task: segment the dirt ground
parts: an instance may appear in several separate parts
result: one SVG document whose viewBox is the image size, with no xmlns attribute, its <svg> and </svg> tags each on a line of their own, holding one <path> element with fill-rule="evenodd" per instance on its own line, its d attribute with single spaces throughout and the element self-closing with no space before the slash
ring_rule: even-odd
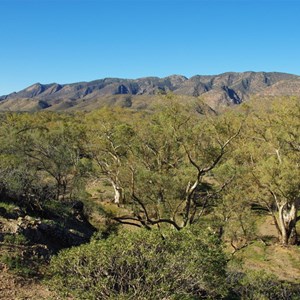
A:
<svg viewBox="0 0 300 300">
<path fill-rule="evenodd" d="M 44 299 L 51 300 L 59 299 L 50 291 L 44 286 L 31 280 L 26 279 L 26 280 L 22 278 L 12 274 L 9 272 L 4 264 L 0 263 L 0 299 L 11 300 L 23 300 L 27 299 L 34 300 Z"/>
<path fill-rule="evenodd" d="M 269 216 L 262 219 L 258 227 L 258 234 L 261 238 L 241 251 L 241 253 L 237 253 L 237 256 L 243 258 L 244 263 L 243 270 L 262 270 L 270 274 L 276 275 L 279 279 L 294 282 L 300 283 L 300 246 L 293 246 L 283 247 L 278 239 L 278 234 L 272 218 Z M 299 227 L 298 229 L 298 235 L 299 233 Z M 267 242 L 263 242 L 264 239 Z"/>
</svg>

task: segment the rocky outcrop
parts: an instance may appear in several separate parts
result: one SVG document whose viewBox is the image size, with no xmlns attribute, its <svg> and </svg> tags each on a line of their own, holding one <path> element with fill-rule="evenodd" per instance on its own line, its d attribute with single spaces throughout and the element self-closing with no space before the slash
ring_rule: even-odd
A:
<svg viewBox="0 0 300 300">
<path fill-rule="evenodd" d="M 174 75 L 163 78 L 153 77 L 149 77 L 134 79 L 107 78 L 88 82 L 82 82 L 62 85 L 57 83 L 49 84 L 43 84 L 37 83 L 19 92 L 0 97 L 0 110 L 40 110 L 44 109 L 61 110 L 69 109 L 77 106 L 81 110 L 83 106 L 88 107 L 87 103 L 102 102 L 105 106 L 107 103 L 107 97 L 112 97 L 114 102 L 118 102 L 120 97 L 125 96 L 130 96 L 134 97 L 143 96 L 152 96 L 171 92 L 175 94 L 196 97 L 202 97 L 210 105 L 214 108 L 221 106 L 225 106 L 239 104 L 249 99 L 251 96 L 260 94 L 275 95 L 298 95 L 300 88 L 300 81 L 299 76 L 289 74 L 272 72 L 248 72 L 238 73 L 230 72 L 222 74 L 206 76 L 198 75 L 194 76 L 189 79 L 181 75 Z"/>
<path fill-rule="evenodd" d="M 43 245 L 52 253 L 64 248 L 75 246 L 88 242 L 95 231 L 95 228 L 83 217 L 79 218 L 77 215 L 62 226 L 58 221 L 48 220 L 43 220 L 26 215 L 17 219 L 12 219 L 0 217 L 0 241 L 3 241 L 5 235 L 23 235 L 33 245 Z"/>
</svg>

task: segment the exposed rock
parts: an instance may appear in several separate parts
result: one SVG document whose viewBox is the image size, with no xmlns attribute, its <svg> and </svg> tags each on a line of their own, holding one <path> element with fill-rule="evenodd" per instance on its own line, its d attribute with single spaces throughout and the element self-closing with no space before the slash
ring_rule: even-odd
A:
<svg viewBox="0 0 300 300">
<path fill-rule="evenodd" d="M 18 230 L 18 221 L 13 219 L 9 219 L 3 218 L 0 217 L 0 232 L 2 235 L 9 234 L 16 234 Z"/>
<path fill-rule="evenodd" d="M 300 93 L 300 80 L 299 76 L 284 73 L 248 72 L 238 73 L 230 72 L 224 74 L 204 76 L 200 75 L 193 76 L 189 79 L 181 75 L 174 75 L 163 78 L 153 77 L 149 77 L 134 79 L 107 78 L 88 82 L 83 82 L 61 85 L 56 83 L 48 84 L 43 84 L 37 83 L 19 92 L 0 97 L 0 110 L 6 110 L 19 111 L 48 109 L 55 110 L 65 110 L 74 108 L 83 109 L 82 101 L 85 102 L 84 108 L 88 109 L 88 103 L 92 104 L 96 101 L 100 102 L 104 105 L 107 105 L 107 97 L 115 97 L 110 100 L 122 106 L 122 101 L 118 101 L 119 97 L 126 95 L 133 97 L 130 106 L 124 105 L 127 107 L 133 107 L 134 98 L 140 95 L 149 96 L 164 94 L 170 92 L 180 95 L 186 95 L 194 97 L 201 97 L 215 108 L 242 103 L 254 95 L 299 95 Z"/>
<path fill-rule="evenodd" d="M 82 220 L 78 221 L 77 219 L 67 226 L 62 226 L 57 223 L 53 222 L 49 222 L 43 221 L 26 216 L 23 218 L 18 218 L 18 228 L 16 233 L 24 235 L 31 243 L 47 245 L 50 249 L 56 251 L 62 248 L 80 245 L 80 244 L 88 242 L 95 230 L 86 220 Z"/>
<path fill-rule="evenodd" d="M 80 210 L 80 202 L 75 205 L 76 214 L 63 225 L 59 223 L 61 220 L 53 221 L 55 220 L 42 220 L 38 218 L 34 218 L 27 215 L 17 219 L 2 217 L 0 217 L 0 241 L 3 240 L 4 235 L 16 235 L 21 234 L 25 236 L 28 241 L 32 244 L 45 245 L 50 251 L 55 252 L 63 248 L 79 245 L 88 242 L 95 231 L 95 228 L 88 222 L 83 213 L 83 206 Z"/>
</svg>

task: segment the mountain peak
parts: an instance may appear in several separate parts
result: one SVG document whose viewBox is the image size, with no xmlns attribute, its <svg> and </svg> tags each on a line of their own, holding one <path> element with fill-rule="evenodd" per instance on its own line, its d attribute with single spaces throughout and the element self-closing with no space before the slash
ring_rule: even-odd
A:
<svg viewBox="0 0 300 300">
<path fill-rule="evenodd" d="M 171 92 L 175 94 L 201 98 L 214 108 L 242 103 L 253 96 L 266 94 L 267 95 L 299 95 L 300 87 L 300 77 L 295 75 L 285 73 L 273 72 L 260 72 L 248 71 L 246 72 L 228 72 L 216 75 L 196 75 L 189 78 L 179 74 L 175 74 L 162 78 L 152 76 L 148 77 L 133 79 L 109 78 L 100 79 L 89 82 L 81 82 L 69 84 L 60 84 L 56 83 L 46 84 L 36 83 L 18 92 L 0 97 L 0 110 L 12 109 L 14 100 L 18 100 L 18 104 L 27 100 L 25 107 L 31 110 L 34 105 L 43 101 L 42 109 L 57 109 L 67 109 L 75 107 L 79 104 L 88 108 L 89 103 L 95 104 L 116 103 L 123 97 L 152 97 L 159 94 Z M 28 103 L 28 98 L 33 101 Z M 41 109 L 39 105 L 38 107 L 34 109 Z"/>
</svg>

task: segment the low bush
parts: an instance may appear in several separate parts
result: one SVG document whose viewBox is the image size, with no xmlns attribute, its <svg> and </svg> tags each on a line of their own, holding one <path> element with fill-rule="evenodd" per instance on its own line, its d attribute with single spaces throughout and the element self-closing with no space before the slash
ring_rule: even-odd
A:
<svg viewBox="0 0 300 300">
<path fill-rule="evenodd" d="M 246 274 L 242 273 L 231 273 L 228 277 L 228 281 L 231 286 L 231 296 L 227 299 L 257 300 L 300 300 L 300 285 L 288 282 L 283 282 L 278 279 L 275 275 L 269 274 L 263 271 L 248 271 Z"/>
<path fill-rule="evenodd" d="M 208 299 L 221 299 L 227 294 L 226 281 L 226 258 L 219 243 L 213 236 L 189 229 L 185 229 L 179 232 L 170 231 L 163 238 L 160 232 L 154 230 L 150 231 L 142 230 L 138 232 L 122 232 L 105 240 L 94 241 L 89 244 L 67 250 L 61 251 L 58 256 L 52 259 L 50 267 L 51 273 L 50 286 L 65 296 L 71 296 L 77 299 Z"/>
</svg>

